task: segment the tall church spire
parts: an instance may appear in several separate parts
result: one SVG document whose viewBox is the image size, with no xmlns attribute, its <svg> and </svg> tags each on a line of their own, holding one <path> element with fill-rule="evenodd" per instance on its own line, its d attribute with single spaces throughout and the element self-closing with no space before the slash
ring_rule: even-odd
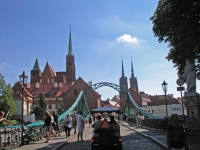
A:
<svg viewBox="0 0 200 150">
<path fill-rule="evenodd" d="M 122 61 L 122 77 L 126 77 L 124 75 L 124 71 L 123 62 L 123 58 Z"/>
<path fill-rule="evenodd" d="M 72 44 L 71 33 L 71 25 L 70 28 L 69 40 L 68 53 L 69 56 L 73 56 Z"/>
<path fill-rule="evenodd" d="M 33 70 L 40 70 L 40 67 L 38 59 L 36 58 L 35 64 L 34 65 Z"/>
<path fill-rule="evenodd" d="M 133 69 L 132 58 L 131 59 L 131 77 L 134 77 L 134 73 Z"/>
<path fill-rule="evenodd" d="M 75 57 L 73 53 L 72 46 L 71 31 L 71 25 L 70 28 L 69 40 L 68 55 L 66 57 L 66 81 L 68 84 L 72 84 L 76 81 L 75 72 Z"/>
</svg>

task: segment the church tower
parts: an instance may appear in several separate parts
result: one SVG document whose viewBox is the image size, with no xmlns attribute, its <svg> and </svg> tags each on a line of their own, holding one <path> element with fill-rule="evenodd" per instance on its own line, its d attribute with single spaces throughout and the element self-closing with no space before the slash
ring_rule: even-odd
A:
<svg viewBox="0 0 200 150">
<path fill-rule="evenodd" d="M 121 87 L 125 90 L 129 89 L 128 88 L 127 77 L 125 77 L 124 73 L 123 60 L 122 61 L 122 74 L 119 81 L 121 83 L 119 84 L 120 86 Z M 119 94 L 121 99 L 122 97 L 125 101 L 126 94 L 125 96 L 125 93 L 120 92 Z"/>
<path fill-rule="evenodd" d="M 36 57 L 36 59 L 33 69 L 31 71 L 31 81 L 29 82 L 34 83 L 35 83 L 39 81 L 41 77 L 41 71 L 38 59 Z"/>
<path fill-rule="evenodd" d="M 67 83 L 72 84 L 74 82 L 75 82 L 76 79 L 75 74 L 75 60 L 72 48 L 72 44 L 71 33 L 71 29 L 70 27 L 69 42 L 68 51 L 68 55 L 66 57 L 66 69 Z"/>
<path fill-rule="evenodd" d="M 130 88 L 136 90 L 138 92 L 139 91 L 138 86 L 137 79 L 138 78 L 134 77 L 134 73 L 133 69 L 132 58 L 131 60 L 131 73 L 130 84 Z"/>
</svg>

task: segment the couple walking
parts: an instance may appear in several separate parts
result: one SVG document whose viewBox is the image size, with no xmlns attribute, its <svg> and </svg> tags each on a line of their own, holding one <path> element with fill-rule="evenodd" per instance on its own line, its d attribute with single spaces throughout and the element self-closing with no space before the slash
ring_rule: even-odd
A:
<svg viewBox="0 0 200 150">
<path fill-rule="evenodd" d="M 66 137 L 69 137 L 70 136 L 71 126 L 72 125 L 74 129 L 74 134 L 75 136 L 77 132 L 76 131 L 76 127 L 78 127 L 78 130 L 77 141 L 79 141 L 79 136 L 82 143 L 84 141 L 83 138 L 83 132 L 85 128 L 84 123 L 84 117 L 82 115 L 82 110 L 81 112 L 80 110 L 78 115 L 76 115 L 76 111 L 74 111 L 74 114 L 73 114 L 71 119 L 70 114 L 67 115 L 64 121 L 65 123 L 65 129 Z"/>
</svg>

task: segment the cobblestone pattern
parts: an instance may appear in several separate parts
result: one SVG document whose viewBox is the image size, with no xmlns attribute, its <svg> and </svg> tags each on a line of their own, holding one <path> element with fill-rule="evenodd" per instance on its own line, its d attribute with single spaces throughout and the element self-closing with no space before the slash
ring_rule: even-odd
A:
<svg viewBox="0 0 200 150">
<path fill-rule="evenodd" d="M 163 150 L 163 149 L 154 143 L 150 140 L 138 134 L 133 131 L 128 129 L 125 127 L 121 126 L 121 134 L 123 141 L 123 150 Z M 60 150 L 91 150 L 91 141 L 90 143 L 91 133 L 93 131 L 89 131 L 92 129 L 87 129 L 87 132 L 85 132 L 84 137 L 85 142 L 77 142 L 76 139 L 77 141 L 76 137 L 75 137 L 69 141 L 68 142 L 64 147 L 60 148 Z"/>
</svg>

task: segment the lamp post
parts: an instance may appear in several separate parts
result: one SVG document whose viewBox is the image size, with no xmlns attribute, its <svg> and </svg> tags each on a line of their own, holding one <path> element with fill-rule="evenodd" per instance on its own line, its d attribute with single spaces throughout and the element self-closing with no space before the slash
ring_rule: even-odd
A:
<svg viewBox="0 0 200 150">
<path fill-rule="evenodd" d="M 21 113 L 22 117 L 21 115 L 22 120 L 22 124 L 23 126 L 24 121 L 23 121 L 24 107 L 24 86 L 27 82 L 27 78 L 29 77 L 25 74 L 25 71 L 23 71 L 22 75 L 18 76 L 20 77 L 20 82 L 22 86 L 21 92 L 22 94 L 22 115 Z M 23 127 L 22 127 L 21 138 L 21 142 L 20 146 L 24 145 L 23 131 Z"/>
<path fill-rule="evenodd" d="M 25 71 L 23 71 L 22 75 L 18 76 L 20 77 L 20 82 L 22 85 L 21 94 L 22 92 L 22 117 L 21 115 L 22 121 L 22 126 L 23 124 L 23 120 L 24 106 L 24 102 L 23 104 L 24 100 L 24 86 L 27 82 L 27 78 L 29 77 L 25 74 Z"/>
<path fill-rule="evenodd" d="M 166 115 L 168 119 L 168 115 L 167 102 L 166 94 L 167 90 L 167 85 L 168 85 L 165 81 L 165 79 L 162 84 L 161 83 L 164 93 L 165 93 L 165 97 L 166 107 Z"/>
</svg>

